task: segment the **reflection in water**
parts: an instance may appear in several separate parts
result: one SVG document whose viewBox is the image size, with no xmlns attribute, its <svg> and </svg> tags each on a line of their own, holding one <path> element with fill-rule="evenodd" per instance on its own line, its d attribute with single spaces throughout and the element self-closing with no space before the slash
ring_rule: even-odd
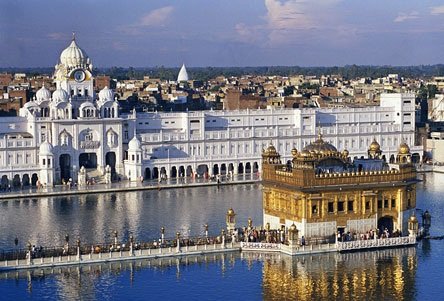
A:
<svg viewBox="0 0 444 301">
<path fill-rule="evenodd" d="M 42 269 L 30 271 L 19 271 L 0 273 L 0 280 L 9 280 L 14 279 L 19 282 L 27 282 L 27 287 L 32 288 L 34 283 L 44 281 L 50 283 L 52 278 L 55 282 L 58 297 L 64 299 L 91 299 L 100 291 L 100 296 L 104 298 L 113 297 L 105 295 L 112 287 L 139 287 L 152 277 L 145 274 L 153 274 L 157 275 L 165 273 L 173 274 L 177 283 L 193 285 L 195 289 L 205 293 L 205 289 L 199 281 L 190 282 L 190 274 L 197 268 L 205 274 L 212 266 L 216 268 L 217 278 L 213 280 L 220 285 L 220 299 L 229 298 L 230 292 L 241 287 L 234 288 L 224 287 L 220 280 L 224 278 L 230 278 L 239 273 L 246 279 L 251 279 L 252 267 L 259 264 L 262 268 L 262 297 L 267 300 L 329 300 L 334 299 L 347 300 L 351 299 L 412 300 L 415 295 L 415 276 L 417 267 L 416 248 L 407 248 L 365 252 L 341 254 L 336 253 L 306 256 L 289 256 L 281 254 L 254 253 L 252 252 L 202 255 L 198 256 L 160 258 L 71 267 L 62 267 Z M 241 267 L 246 265 L 248 269 L 243 271 Z M 137 293 L 129 291 L 129 297 Z M 153 295 L 158 294 L 157 290 L 153 290 Z"/>
<path fill-rule="evenodd" d="M 353 299 L 358 300 L 370 299 L 395 300 L 411 300 L 414 295 L 414 286 L 417 262 L 415 247 L 405 249 L 396 249 L 368 252 L 362 252 L 342 254 L 334 253 L 327 255 L 321 255 L 298 257 L 293 257 L 284 255 L 268 256 L 264 258 L 263 279 L 264 297 L 268 300 L 317 300 L 321 299 L 328 300 L 334 299 L 345 300 Z"/>
<path fill-rule="evenodd" d="M 234 185 L 234 186 L 210 187 L 203 187 L 187 189 L 172 189 L 103 194 L 83 195 L 47 198 L 0 201 L 0 228 L 4 230 L 0 239 L 0 249 L 13 249 L 15 236 L 19 239 L 19 247 L 25 247 L 28 240 L 33 244 L 42 246 L 63 245 L 65 235 L 69 234 L 73 242 L 79 237 L 85 243 L 112 242 L 114 229 L 118 231 L 119 241 L 126 241 L 132 233 L 137 240 L 145 241 L 160 238 L 160 227 L 164 226 L 166 230 L 165 237 L 174 237 L 177 230 L 184 236 L 204 234 L 204 224 L 208 224 L 210 235 L 218 233 L 225 227 L 225 214 L 228 208 L 233 207 L 238 215 L 237 224 L 246 225 L 248 217 L 252 217 L 255 224 L 262 224 L 261 204 L 262 200 L 260 185 Z"/>
<path fill-rule="evenodd" d="M 183 258 L 168 258 L 76 267 L 0 273 L 0 296 L 6 300 L 38 299 L 43 296 L 48 300 L 128 300 L 164 299 L 175 300 L 191 299 L 298 300 L 338 299 L 353 300 L 408 300 L 412 299 L 429 300 L 438 299 L 444 292 L 442 284 L 442 259 L 444 255 L 444 241 L 421 241 L 417 248 L 396 249 L 373 252 L 288 257 L 284 255 L 249 253 L 235 253 Z M 196 188 L 181 190 L 168 190 L 21 200 L 0 201 L 0 249 L 14 248 L 14 237 L 19 237 L 19 246 L 24 246 L 29 239 L 38 245 L 62 245 L 66 232 L 75 240 L 79 234 L 83 242 L 112 241 L 112 231 L 118 230 L 120 240 L 127 239 L 132 232 L 140 241 L 158 237 L 160 227 L 165 225 L 169 238 L 179 229 L 182 233 L 203 234 L 203 224 L 209 223 L 211 233 L 220 233 L 220 229 L 225 226 L 225 211 L 232 206 L 237 214 L 237 225 L 245 225 L 249 216 L 253 217 L 254 225 L 260 225 L 262 221 L 262 203 L 260 185 L 240 185 L 234 186 Z M 444 203 L 441 198 L 444 193 L 444 174 L 427 174 L 418 185 L 418 207 L 432 211 L 432 235 L 444 235 Z"/>
</svg>

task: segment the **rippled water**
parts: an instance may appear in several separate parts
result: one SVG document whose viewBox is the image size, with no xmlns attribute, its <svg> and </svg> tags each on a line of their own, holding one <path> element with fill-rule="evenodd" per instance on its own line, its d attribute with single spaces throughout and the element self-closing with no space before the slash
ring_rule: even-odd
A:
<svg viewBox="0 0 444 301">
<path fill-rule="evenodd" d="M 344 254 L 330 254 L 294 257 L 248 253 L 237 253 L 175 259 L 160 259 L 89 266 L 5 273 L 0 273 L 0 295 L 2 299 L 69 300 L 151 300 L 159 299 L 176 300 L 220 299 L 241 300 L 361 300 L 437 300 L 444 292 L 442 283 L 443 271 L 444 241 L 433 240 L 420 243 L 417 248 L 413 248 Z M 0 203 L 0 248 L 7 249 L 14 247 L 13 240 L 17 236 L 22 246 L 29 240 L 38 245 L 62 244 L 66 232 L 75 240 L 79 235 L 83 242 L 111 241 L 113 231 L 117 229 L 120 239 L 127 239 L 130 233 L 143 240 L 159 237 L 160 226 L 166 226 L 168 236 L 173 236 L 176 231 L 191 235 L 203 234 L 203 224 L 209 223 L 210 233 L 218 233 L 224 226 L 224 214 L 229 207 L 233 207 L 238 215 L 238 224 L 245 224 L 249 215 L 257 225 L 262 221 L 261 191 L 259 185 L 237 186 L 152 191 L 30 200 L 4 201 Z M 432 213 L 432 235 L 444 235 L 443 201 L 444 191 L 444 174 L 427 174 L 418 185 L 418 208 L 429 209 Z"/>
</svg>

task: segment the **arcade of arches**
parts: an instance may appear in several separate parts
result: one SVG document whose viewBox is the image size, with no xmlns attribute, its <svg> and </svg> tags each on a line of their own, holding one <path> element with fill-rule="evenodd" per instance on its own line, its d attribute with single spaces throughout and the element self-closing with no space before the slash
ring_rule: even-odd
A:
<svg viewBox="0 0 444 301">
<path fill-rule="evenodd" d="M 38 174 L 36 173 L 28 174 L 30 173 L 24 173 L 22 174 L 16 174 L 12 177 L 8 177 L 8 175 L 3 175 L 0 179 L 0 188 L 1 190 L 5 190 L 8 188 L 18 188 L 23 187 L 36 186 L 38 181 Z"/>
<path fill-rule="evenodd" d="M 223 175 L 254 174 L 258 173 L 260 170 L 259 162 L 241 162 L 239 163 L 225 163 L 209 165 L 210 164 L 202 164 L 195 166 L 191 165 L 186 165 L 172 166 L 170 170 L 165 167 L 147 167 L 144 171 L 144 179 L 156 179 L 164 177 L 170 178 L 185 177 L 201 177 L 206 178 L 218 175 L 224 176 Z"/>
</svg>

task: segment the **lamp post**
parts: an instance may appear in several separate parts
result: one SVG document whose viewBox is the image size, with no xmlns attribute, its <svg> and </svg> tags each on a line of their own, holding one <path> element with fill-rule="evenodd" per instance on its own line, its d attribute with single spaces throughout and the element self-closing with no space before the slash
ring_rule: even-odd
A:
<svg viewBox="0 0 444 301">
<path fill-rule="evenodd" d="M 65 245 L 66 251 L 69 255 L 69 234 L 66 234 L 65 237 Z"/>
<path fill-rule="evenodd" d="M 177 246 L 176 250 L 179 254 L 181 252 L 180 245 L 180 232 L 177 232 L 176 234 Z"/>
<path fill-rule="evenodd" d="M 408 223 L 408 228 L 409 236 L 412 237 L 416 237 L 418 232 L 418 221 L 415 215 L 414 214 L 409 218 Z"/>
<path fill-rule="evenodd" d="M 225 248 L 225 229 L 222 229 L 221 232 L 221 240 L 222 248 Z"/>
<path fill-rule="evenodd" d="M 116 229 L 114 232 L 114 247 L 117 248 L 118 240 L 117 239 L 118 235 L 118 231 Z"/>
<path fill-rule="evenodd" d="M 206 239 L 208 239 L 208 224 L 205 224 L 204 226 Z"/>
<path fill-rule="evenodd" d="M 130 247 L 129 256 L 133 256 L 134 255 L 133 250 L 133 246 L 134 238 L 132 234 L 130 236 Z"/>
<path fill-rule="evenodd" d="M 252 228 L 253 226 L 251 217 L 249 217 L 248 220 L 248 230 L 252 230 Z"/>
<path fill-rule="evenodd" d="M 16 256 L 18 260 L 18 239 L 19 238 L 15 237 L 14 241 Z"/>
<path fill-rule="evenodd" d="M 161 244 L 163 245 L 165 242 L 165 227 L 161 227 Z"/>
<path fill-rule="evenodd" d="M 32 246 L 29 240 L 27 245 L 28 249 L 27 257 L 28 261 L 28 265 L 31 265 L 32 263 L 32 255 L 31 250 Z"/>
<path fill-rule="evenodd" d="M 81 243 L 80 239 L 77 239 L 76 244 L 77 242 L 77 260 L 79 261 L 81 260 L 80 247 Z"/>
<path fill-rule="evenodd" d="M 226 216 L 226 220 L 227 230 L 229 234 L 232 234 L 234 232 L 235 228 L 235 217 L 236 215 L 233 209 L 231 207 L 227 212 Z"/>
<path fill-rule="evenodd" d="M 423 236 L 427 237 L 428 236 L 430 235 L 429 231 L 431 226 L 431 216 L 427 209 L 423 214 L 422 217 L 424 231 Z"/>
</svg>

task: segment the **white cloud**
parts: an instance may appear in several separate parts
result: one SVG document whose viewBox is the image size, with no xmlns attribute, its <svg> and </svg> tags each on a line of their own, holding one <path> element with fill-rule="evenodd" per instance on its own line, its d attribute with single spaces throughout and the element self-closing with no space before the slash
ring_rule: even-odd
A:
<svg viewBox="0 0 444 301">
<path fill-rule="evenodd" d="M 120 27 L 119 30 L 125 34 L 131 35 L 135 35 L 135 36 L 143 34 L 147 30 L 145 29 L 163 27 L 167 25 L 174 10 L 174 6 L 167 6 L 156 9 L 144 14 L 136 23 L 125 25 Z"/>
<path fill-rule="evenodd" d="M 430 13 L 433 15 L 435 15 L 444 14 L 444 5 L 441 6 L 431 7 L 431 9 Z"/>
<path fill-rule="evenodd" d="M 45 36 L 49 39 L 52 40 L 67 40 L 69 38 L 68 34 L 64 33 L 56 32 L 52 32 L 54 33 L 49 33 Z"/>
<path fill-rule="evenodd" d="M 164 6 L 166 7 L 159 8 L 152 11 L 151 11 L 143 16 L 140 20 L 139 25 L 142 26 L 149 26 L 147 27 L 156 26 L 161 26 L 165 25 L 166 22 L 168 22 L 170 17 L 174 10 L 174 6 Z"/>
<path fill-rule="evenodd" d="M 419 13 L 415 11 L 411 11 L 413 12 L 407 13 L 400 12 L 396 18 L 395 17 L 394 22 L 399 23 L 399 22 L 403 22 L 405 21 L 419 18 Z"/>
<path fill-rule="evenodd" d="M 339 0 L 319 0 L 315 1 L 309 0 L 265 0 L 265 5 L 267 10 L 267 14 L 265 17 L 270 31 L 269 36 L 270 42 L 283 42 L 289 39 L 294 39 L 295 35 L 304 33 L 309 30 L 317 29 L 323 26 L 322 22 L 325 22 L 331 16 L 328 12 L 328 9 L 333 5 L 341 1 Z"/>
</svg>

